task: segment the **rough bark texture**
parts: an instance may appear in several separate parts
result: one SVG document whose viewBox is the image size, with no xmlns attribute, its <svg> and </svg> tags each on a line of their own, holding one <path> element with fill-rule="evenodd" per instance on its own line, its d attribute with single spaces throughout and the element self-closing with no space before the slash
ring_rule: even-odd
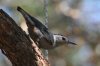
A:
<svg viewBox="0 0 100 66">
<path fill-rule="evenodd" d="M 34 42 L 32 45 L 32 42 L 28 36 L 26 34 L 15 22 L 15 21 L 2 10 L 0 10 L 0 48 L 5 56 L 7 56 L 10 61 L 11 61 L 12 65 L 13 66 L 49 66 L 49 64 L 44 58 L 39 49 L 35 44 Z"/>
</svg>

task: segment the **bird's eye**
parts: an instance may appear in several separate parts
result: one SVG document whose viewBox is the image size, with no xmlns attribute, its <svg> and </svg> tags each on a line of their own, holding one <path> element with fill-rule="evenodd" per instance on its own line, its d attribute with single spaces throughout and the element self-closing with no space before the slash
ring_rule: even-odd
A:
<svg viewBox="0 0 100 66">
<path fill-rule="evenodd" d="M 62 36 L 62 40 L 65 40 L 64 36 L 63 38 Z"/>
</svg>

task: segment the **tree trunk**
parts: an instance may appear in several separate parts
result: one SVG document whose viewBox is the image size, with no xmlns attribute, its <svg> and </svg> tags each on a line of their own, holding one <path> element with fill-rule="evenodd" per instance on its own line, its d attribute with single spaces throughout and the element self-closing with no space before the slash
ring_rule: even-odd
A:
<svg viewBox="0 0 100 66">
<path fill-rule="evenodd" d="M 33 43 L 23 30 L 19 27 L 11 17 L 1 9 L 0 12 L 0 49 L 1 49 L 3 54 L 11 61 L 12 65 L 13 66 L 49 66 L 49 64 L 47 60 L 45 60 L 45 59 L 41 53 L 41 52 L 38 47 L 37 47 L 35 43 Z"/>
</svg>

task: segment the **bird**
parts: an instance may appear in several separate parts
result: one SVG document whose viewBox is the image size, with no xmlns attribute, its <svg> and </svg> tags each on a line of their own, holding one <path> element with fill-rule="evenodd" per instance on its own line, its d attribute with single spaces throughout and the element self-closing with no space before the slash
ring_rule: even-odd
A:
<svg viewBox="0 0 100 66">
<path fill-rule="evenodd" d="M 69 44 L 78 45 L 75 43 L 70 41 L 66 36 L 58 34 L 54 34 L 51 32 L 49 30 L 43 23 L 42 25 L 42 22 L 37 19 L 29 14 L 29 13 L 24 10 L 20 7 L 18 5 L 17 9 L 23 16 L 26 22 L 28 29 L 29 36 L 30 36 L 33 41 L 37 44 L 39 48 L 50 50 L 49 49 L 57 48 L 55 47 L 61 46 L 65 44 Z"/>
</svg>

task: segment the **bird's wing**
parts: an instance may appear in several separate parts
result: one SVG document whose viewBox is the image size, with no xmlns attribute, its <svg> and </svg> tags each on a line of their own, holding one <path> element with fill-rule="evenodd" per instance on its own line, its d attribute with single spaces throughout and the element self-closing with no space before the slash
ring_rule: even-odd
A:
<svg viewBox="0 0 100 66">
<path fill-rule="evenodd" d="M 30 17 L 34 23 L 35 25 L 42 33 L 47 40 L 52 43 L 54 42 L 53 35 L 51 32 L 49 32 L 48 28 L 38 20 L 34 17 L 32 16 L 30 16 Z"/>
<path fill-rule="evenodd" d="M 54 42 L 53 34 L 47 30 L 43 30 L 41 31 L 44 36 L 49 42 L 53 44 Z"/>
<path fill-rule="evenodd" d="M 20 7 L 17 7 L 17 10 L 21 12 L 23 15 L 26 21 L 26 24 L 28 24 L 28 27 L 33 26 L 34 26 L 40 30 L 43 35 L 48 41 L 53 43 L 54 41 L 53 42 L 54 38 L 53 40 L 53 34 L 47 30 L 49 29 L 37 19 L 36 18 L 32 16 Z"/>
</svg>

